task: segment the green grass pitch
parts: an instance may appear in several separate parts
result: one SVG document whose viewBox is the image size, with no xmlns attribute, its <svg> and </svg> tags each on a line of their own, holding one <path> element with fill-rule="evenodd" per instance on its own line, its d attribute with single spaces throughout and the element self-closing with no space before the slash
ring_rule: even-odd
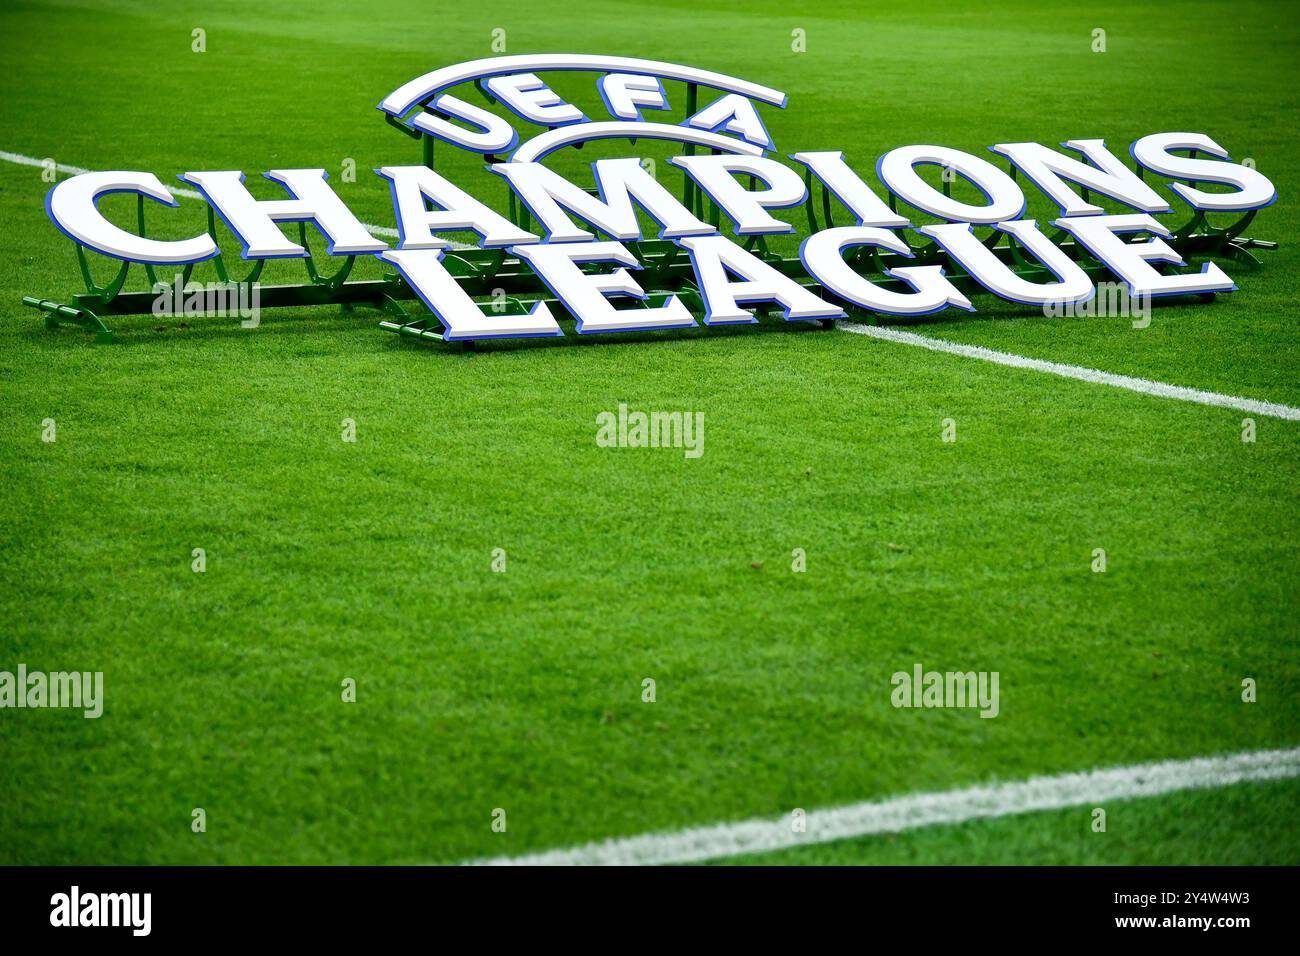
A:
<svg viewBox="0 0 1300 956">
<path fill-rule="evenodd" d="M 268 311 L 255 331 L 228 319 L 118 318 L 111 347 L 73 329 L 47 330 L 22 295 L 65 299 L 80 285 L 73 251 L 45 216 L 40 168 L 0 164 L 0 669 L 103 670 L 106 713 L 97 721 L 64 711 L 0 711 L 0 863 L 445 863 L 1042 774 L 1300 744 L 1297 584 L 1300 424 L 1260 417 L 1255 443 L 1242 443 L 1242 414 L 967 360 L 836 331 L 777 328 L 443 351 L 380 332 L 376 312 Z M 493 29 L 504 28 L 509 52 L 609 52 L 702 66 L 786 90 L 789 109 L 766 113 L 780 152 L 838 148 L 865 173 L 892 146 L 932 142 L 980 152 L 993 143 L 1101 137 L 1118 150 L 1151 131 L 1200 130 L 1258 165 L 1279 190 L 1249 234 L 1282 243 L 1257 273 L 1226 267 L 1241 289 L 1210 304 L 1161 307 L 1142 331 L 1124 317 L 1057 319 L 981 296 L 976 314 L 935 318 L 914 329 L 930 336 L 1250 398 L 1300 405 L 1300 157 L 1296 151 L 1300 27 L 1279 4 L 931 4 L 631 2 L 511 4 L 183 3 L 9 1 L 0 10 L 0 150 L 90 169 L 189 170 L 321 166 L 361 220 L 392 225 L 389 192 L 371 168 L 419 161 L 416 145 L 384 124 L 374 104 L 402 82 L 438 66 L 489 55 Z M 1086 807 L 807 847 L 754 859 L 784 863 L 1300 863 L 1296 782 L 1272 782 L 1113 804 L 1106 834 L 1091 833 Z M 705 455 L 597 448 L 594 416 L 618 406 L 705 412 Z M 999 671 L 1001 714 L 892 708 L 889 676 L 920 661 L 927 669 Z M 483 184 L 477 161 L 444 151 L 439 168 Z M 183 199 L 168 229 L 199 225 L 202 206 Z M 556 86 L 598 106 L 587 74 Z M 790 573 L 791 549 L 807 550 L 807 573 Z M 266 278 L 293 282 L 295 264 L 277 264 Z M 1258 702 L 1241 702 L 1242 678 L 1258 681 Z M 206 549 L 207 572 L 191 572 L 191 549 Z M 357 703 L 340 702 L 343 679 L 357 681 Z M 566 155 L 558 169 L 585 167 L 591 153 Z M 957 421 L 958 441 L 939 440 L 944 418 Z M 206 53 L 191 52 L 192 29 L 206 30 Z M 1091 51 L 1093 29 L 1106 29 L 1107 52 Z M 1106 573 L 1090 570 L 1095 547 L 1107 551 Z M 793 29 L 806 30 L 807 52 L 791 51 Z M 41 442 L 44 419 L 57 422 L 57 442 Z"/>
</svg>

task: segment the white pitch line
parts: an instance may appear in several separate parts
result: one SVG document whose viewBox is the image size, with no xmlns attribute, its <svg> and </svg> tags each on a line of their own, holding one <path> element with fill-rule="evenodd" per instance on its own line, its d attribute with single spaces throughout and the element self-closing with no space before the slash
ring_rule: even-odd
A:
<svg viewBox="0 0 1300 956">
<path fill-rule="evenodd" d="M 1289 420 L 1300 420 L 1300 408 L 1280 404 L 1168 384 L 1151 380 L 1115 374 L 1089 368 L 1046 361 L 976 346 L 955 343 L 894 329 L 840 321 L 836 327 L 848 332 L 1016 368 L 1026 369 L 1161 397 L 1238 410 L 1253 414 Z"/>
<path fill-rule="evenodd" d="M 790 815 L 650 834 L 525 855 L 469 861 L 477 865 L 656 865 L 690 863 L 944 824 L 1154 796 L 1181 791 L 1222 787 L 1247 781 L 1277 780 L 1300 776 L 1300 747 L 1171 761 L 1035 778 L 1019 782 L 979 786 L 944 792 L 918 794 L 806 812 L 806 832 L 795 833 Z"/>
</svg>

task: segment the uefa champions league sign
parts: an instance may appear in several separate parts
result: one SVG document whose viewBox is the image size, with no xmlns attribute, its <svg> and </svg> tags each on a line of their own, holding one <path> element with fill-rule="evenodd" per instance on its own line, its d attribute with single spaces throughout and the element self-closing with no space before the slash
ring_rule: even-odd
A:
<svg viewBox="0 0 1300 956">
<path fill-rule="evenodd" d="M 1153 132 L 1132 142 L 1123 158 L 1099 138 L 1069 139 L 1055 147 L 1032 142 L 994 144 L 991 157 L 939 145 L 901 145 L 871 157 L 858 142 L 836 149 L 778 150 L 764 118 L 788 106 L 785 92 L 706 70 L 637 58 L 553 54 L 482 59 L 434 70 L 399 87 L 378 104 L 388 123 L 423 143 L 422 163 L 374 169 L 390 188 L 397 231 L 392 243 L 374 236 L 333 189 L 323 168 L 273 169 L 261 174 L 283 189 L 284 198 L 258 199 L 246 187 L 244 170 L 188 171 L 178 178 L 207 201 L 207 228 L 182 239 L 152 238 L 145 227 L 145 200 L 177 208 L 172 190 L 152 172 L 118 170 L 82 173 L 54 185 L 45 202 L 50 219 L 76 244 L 88 288 L 69 305 L 29 297 L 51 325 L 72 323 L 110 337 L 102 316 L 138 314 L 150 293 L 124 291 L 129 264 L 140 264 L 154 284 L 172 282 L 158 273 L 179 268 L 178 284 L 209 259 L 222 282 L 255 281 L 268 259 L 306 259 L 307 283 L 263 288 L 263 307 L 338 304 L 383 308 L 388 330 L 444 341 L 563 335 L 562 319 L 578 334 L 638 332 L 757 322 L 759 315 L 824 323 L 855 311 L 908 318 L 951 309 L 974 310 L 971 295 L 987 293 L 1011 302 L 1039 306 L 1083 303 L 1096 296 L 1098 280 L 1118 280 L 1135 298 L 1235 292 L 1234 280 L 1213 259 L 1254 267 L 1249 248 L 1272 245 L 1240 236 L 1257 211 L 1277 198 L 1271 181 L 1203 132 Z M 547 165 L 552 155 L 599 140 L 622 144 L 654 139 L 681 147 L 657 173 L 637 155 L 594 160 L 589 183 L 567 178 Z M 474 153 L 505 184 L 509 214 L 435 168 L 436 146 Z M 590 116 L 555 92 L 542 75 L 588 73 L 604 112 Z M 804 207 L 808 224 L 796 257 L 770 252 L 766 238 L 797 232 L 773 212 Z M 115 223 L 97 207 L 98 198 L 114 192 L 136 196 L 139 214 L 132 228 Z M 217 218 L 232 232 L 251 267 L 243 278 L 231 275 L 217 243 Z M 345 261 L 331 276 L 317 272 L 307 240 L 308 224 L 326 238 L 325 254 Z M 382 281 L 346 281 L 357 256 L 375 256 L 393 271 Z M 1060 209 L 1049 222 L 1025 218 L 1027 188 L 1038 190 Z M 119 261 L 117 277 L 102 287 L 91 280 L 87 252 Z M 1154 187 L 1160 178 L 1185 211 L 1182 217 Z M 953 183 L 984 198 L 975 204 L 953 197 Z M 1103 198 L 1125 210 L 1109 213 L 1093 200 Z M 1211 225 L 1209 215 L 1230 213 L 1229 224 Z M 298 242 L 286 236 L 281 224 L 297 224 Z M 477 247 L 450 238 L 475 235 Z"/>
</svg>

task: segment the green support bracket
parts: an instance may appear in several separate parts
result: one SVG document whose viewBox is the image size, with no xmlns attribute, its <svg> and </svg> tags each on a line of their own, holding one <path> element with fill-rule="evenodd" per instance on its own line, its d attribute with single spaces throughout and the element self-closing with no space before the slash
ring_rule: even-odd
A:
<svg viewBox="0 0 1300 956">
<path fill-rule="evenodd" d="M 25 295 L 22 300 L 23 305 L 39 310 L 46 314 L 45 320 L 47 328 L 56 328 L 61 325 L 72 325 L 94 333 L 96 344 L 110 344 L 113 340 L 113 334 L 96 314 L 85 308 L 69 306 L 52 301 Z"/>
</svg>

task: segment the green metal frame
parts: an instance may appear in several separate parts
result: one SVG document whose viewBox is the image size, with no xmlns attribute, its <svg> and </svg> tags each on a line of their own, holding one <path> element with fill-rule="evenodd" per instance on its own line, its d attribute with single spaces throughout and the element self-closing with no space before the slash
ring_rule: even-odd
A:
<svg viewBox="0 0 1300 956">
<path fill-rule="evenodd" d="M 322 275 L 311 258 L 306 223 L 298 223 L 299 243 L 310 253 L 303 261 L 307 281 L 299 284 L 258 286 L 260 308 L 288 308 L 336 304 L 348 312 L 361 305 L 387 313 L 379 327 L 407 338 L 445 342 L 441 324 L 397 273 L 388 273 L 380 280 L 348 281 L 356 257 L 349 254 L 335 272 Z M 142 264 L 150 288 L 146 291 L 124 291 L 131 263 L 123 261 L 106 285 L 95 282 L 84 246 L 76 242 L 75 252 L 85 288 L 67 304 L 32 296 L 23 297 L 23 304 L 43 312 L 48 328 L 69 325 L 94 333 L 96 343 L 114 340 L 105 317 L 151 314 L 159 278 L 156 266 Z M 529 269 L 500 249 L 469 249 L 446 253 L 443 263 L 470 296 L 484 297 L 504 293 L 508 312 L 527 312 L 537 301 L 544 301 L 558 319 L 573 318 Z M 1204 211 L 1197 211 L 1167 240 L 1192 270 L 1196 261 L 1217 257 L 1251 270 L 1261 265 L 1250 249 L 1276 249 L 1277 243 L 1241 236 L 1257 214 L 1253 209 L 1222 228 L 1210 223 Z M 674 294 L 696 315 L 704 311 L 687 252 L 668 240 L 646 240 L 625 243 L 643 267 L 637 278 L 649 295 L 642 307 L 657 307 Z M 854 269 L 884 288 L 902 292 L 911 289 L 903 280 L 886 276 L 886 270 L 905 265 L 941 265 L 955 286 L 966 295 L 989 294 L 933 241 L 911 247 L 913 259 L 865 246 L 850 250 L 847 260 Z M 749 236 L 743 245 L 784 274 L 844 307 L 850 313 L 874 324 L 878 317 L 839 299 L 807 277 L 798 258 L 772 254 L 762 236 Z M 984 244 L 1016 274 L 1031 281 L 1054 279 L 1051 273 L 1024 252 L 1010 235 L 990 228 Z M 804 210 L 812 233 L 834 226 L 831 193 L 804 171 L 808 191 Z M 719 228 L 723 214 L 683 170 L 682 202 L 695 216 Z M 1096 282 L 1117 277 L 1059 228 L 1051 238 Z M 257 283 L 266 260 L 252 261 L 246 274 L 233 279 L 221 253 L 210 261 L 219 284 Z M 435 138 L 386 116 L 388 123 L 421 143 L 423 163 L 435 168 Z M 523 229 L 530 229 L 530 214 L 508 189 L 508 218 Z M 146 236 L 144 196 L 137 196 L 137 233 Z M 698 88 L 687 83 L 687 114 L 697 110 Z M 216 238 L 216 218 L 210 204 L 207 208 L 208 230 Z M 195 266 L 191 263 L 180 270 L 182 285 L 189 282 Z M 494 100 L 481 83 L 475 85 L 490 104 Z M 683 155 L 694 155 L 695 144 L 683 144 Z M 946 196 L 951 190 L 946 178 L 941 187 Z M 896 197 L 889 195 L 890 208 L 897 209 Z M 487 155 L 488 162 L 503 161 Z"/>
</svg>

